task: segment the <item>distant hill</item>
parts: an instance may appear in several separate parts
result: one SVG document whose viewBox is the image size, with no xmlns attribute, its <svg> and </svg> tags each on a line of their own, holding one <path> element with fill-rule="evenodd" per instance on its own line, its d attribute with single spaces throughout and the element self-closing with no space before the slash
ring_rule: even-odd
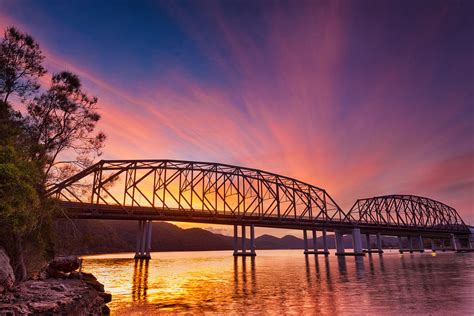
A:
<svg viewBox="0 0 474 316">
<path fill-rule="evenodd" d="M 59 220 L 55 222 L 56 242 L 56 254 L 95 254 L 117 252 L 135 252 L 137 221 L 91 220 Z M 153 222 L 152 237 L 152 251 L 187 251 L 210 250 L 233 250 L 233 237 L 215 233 L 199 228 L 184 229 L 166 222 Z M 269 235 L 263 235 L 256 238 L 255 243 L 257 249 L 303 249 L 303 240 L 292 235 L 288 235 L 281 238 Z M 387 245 L 396 245 L 396 238 L 384 237 L 382 242 Z M 329 248 L 335 248 L 334 235 L 328 235 L 328 242 Z M 351 236 L 346 236 L 344 240 L 346 247 L 351 247 Z M 318 247 L 323 248 L 322 238 L 318 237 Z M 251 245 L 247 239 L 247 249 Z M 363 243 L 365 247 L 365 237 Z"/>
</svg>

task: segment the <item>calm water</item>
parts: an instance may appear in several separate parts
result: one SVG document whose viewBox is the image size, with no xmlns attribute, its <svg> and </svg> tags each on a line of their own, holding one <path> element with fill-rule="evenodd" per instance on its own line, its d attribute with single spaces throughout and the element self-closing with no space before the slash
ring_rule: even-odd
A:
<svg viewBox="0 0 474 316">
<path fill-rule="evenodd" d="M 113 296 L 113 301 L 109 305 L 113 315 L 144 315 L 163 312 L 180 313 L 192 313 L 241 314 L 245 313 L 266 314 L 366 314 L 398 315 L 402 314 L 461 315 L 474 315 L 474 253 L 468 254 L 443 253 L 407 254 L 401 255 L 395 252 L 386 252 L 383 256 L 375 255 L 358 258 L 351 257 L 339 258 L 333 255 L 326 257 L 304 256 L 301 250 L 260 250 L 256 258 L 234 258 L 230 251 L 153 253 L 150 262 L 134 262 L 132 254 L 115 254 L 84 257 L 84 271 L 93 272 Z"/>
</svg>

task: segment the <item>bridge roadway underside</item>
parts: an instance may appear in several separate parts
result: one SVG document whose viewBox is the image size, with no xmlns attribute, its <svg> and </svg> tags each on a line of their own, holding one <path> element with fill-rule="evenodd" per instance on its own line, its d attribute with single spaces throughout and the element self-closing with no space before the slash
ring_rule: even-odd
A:
<svg viewBox="0 0 474 316">
<path fill-rule="evenodd" d="M 163 221 L 184 222 L 203 223 L 223 225 L 253 225 L 257 227 L 304 230 L 324 229 L 330 232 L 340 231 L 350 233 L 355 227 L 359 228 L 362 234 L 378 234 L 390 236 L 420 236 L 428 238 L 450 238 L 453 234 L 460 238 L 469 238 L 469 232 L 465 232 L 447 230 L 431 229 L 416 227 L 402 227 L 393 225 L 357 224 L 349 222 L 331 221 L 313 221 L 306 219 L 294 218 L 296 219 L 285 218 L 284 220 L 277 217 L 240 216 L 236 215 L 213 214 L 208 211 L 194 210 L 166 209 L 132 206 L 134 207 L 124 207 L 116 205 L 91 204 L 87 203 L 68 202 L 61 202 L 61 204 L 66 212 L 63 217 L 82 219 L 134 220 L 143 221 Z"/>
</svg>

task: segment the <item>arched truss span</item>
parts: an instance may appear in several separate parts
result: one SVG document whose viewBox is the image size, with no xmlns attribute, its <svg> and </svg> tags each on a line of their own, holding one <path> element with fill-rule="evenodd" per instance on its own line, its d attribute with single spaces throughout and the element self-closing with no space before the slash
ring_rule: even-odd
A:
<svg viewBox="0 0 474 316">
<path fill-rule="evenodd" d="M 352 219 L 341 209 L 325 190 L 290 178 L 259 170 L 223 164 L 203 162 L 168 160 L 103 160 L 61 183 L 54 185 L 48 190 L 48 194 L 72 205 L 99 206 L 110 206 L 120 210 L 126 215 L 143 210 L 152 210 L 158 213 L 171 212 L 187 216 L 228 217 L 259 219 L 268 219 L 284 222 L 288 221 L 309 223 L 330 222 L 352 223 Z"/>
<path fill-rule="evenodd" d="M 433 229 L 438 230 L 461 231 L 467 231 L 468 228 L 455 209 L 438 201 L 423 197 L 412 195 L 388 195 L 370 198 L 360 199 L 355 202 L 350 211 L 350 217 L 356 219 L 359 225 L 371 224 L 381 226 L 394 226 L 402 228 Z"/>
</svg>

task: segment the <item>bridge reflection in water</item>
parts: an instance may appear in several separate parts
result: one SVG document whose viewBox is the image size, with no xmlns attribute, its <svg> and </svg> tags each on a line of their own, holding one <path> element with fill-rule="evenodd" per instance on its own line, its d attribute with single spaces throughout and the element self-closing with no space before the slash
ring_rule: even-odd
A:
<svg viewBox="0 0 474 316">
<path fill-rule="evenodd" d="M 139 259 L 140 260 L 135 260 L 134 265 L 133 277 L 132 288 L 132 298 L 134 302 L 147 302 L 148 278 L 149 260 Z"/>
<path fill-rule="evenodd" d="M 154 260 L 133 260 L 133 253 L 84 258 L 84 271 L 93 273 L 112 294 L 113 299 L 109 306 L 114 314 L 150 314 L 162 312 L 191 313 L 218 312 L 224 314 L 315 314 L 351 314 L 355 309 L 366 314 L 401 314 L 408 309 L 418 314 L 435 314 L 442 309 L 448 314 L 467 314 L 472 305 L 471 285 L 474 277 L 474 268 L 470 254 L 438 253 L 435 257 L 418 253 L 400 255 L 397 250 L 387 250 L 384 255 L 375 254 L 359 257 L 301 255 L 300 250 L 260 250 L 257 258 L 231 257 L 232 251 L 153 253 Z"/>
</svg>

